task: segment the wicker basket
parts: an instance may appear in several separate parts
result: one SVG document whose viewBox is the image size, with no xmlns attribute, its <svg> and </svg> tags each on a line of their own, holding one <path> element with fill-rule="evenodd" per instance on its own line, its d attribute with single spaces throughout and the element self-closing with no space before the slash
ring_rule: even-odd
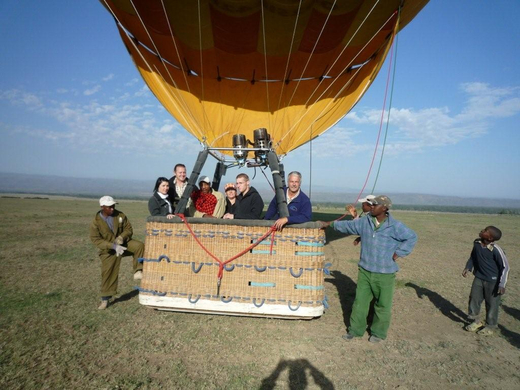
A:
<svg viewBox="0 0 520 390">
<path fill-rule="evenodd" d="M 328 272 L 324 260 L 324 232 L 313 222 L 285 227 L 282 232 L 270 232 L 272 221 L 252 220 L 232 220 L 189 218 L 184 222 L 177 218 L 169 220 L 163 217 L 149 217 L 147 223 L 143 273 L 139 297 L 141 304 L 163 310 L 300 319 L 322 316 L 325 302 L 324 287 L 324 274 Z M 242 252 L 246 253 L 224 265 L 220 265 Z M 222 276 L 219 284 L 219 267 Z"/>
</svg>

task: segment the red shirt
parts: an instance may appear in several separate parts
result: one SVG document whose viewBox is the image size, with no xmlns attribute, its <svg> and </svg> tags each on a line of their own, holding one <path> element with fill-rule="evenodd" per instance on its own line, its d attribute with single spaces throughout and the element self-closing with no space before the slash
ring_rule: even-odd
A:
<svg viewBox="0 0 520 390">
<path fill-rule="evenodd" d="M 216 206 L 217 202 L 217 198 L 211 193 L 204 193 L 200 190 L 193 192 L 192 196 L 196 210 L 204 214 L 207 214 L 212 216 Z"/>
</svg>

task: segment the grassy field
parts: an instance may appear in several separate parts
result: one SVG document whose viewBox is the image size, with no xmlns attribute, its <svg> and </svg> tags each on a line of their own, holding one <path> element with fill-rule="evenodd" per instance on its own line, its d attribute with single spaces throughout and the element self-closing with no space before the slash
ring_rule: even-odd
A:
<svg viewBox="0 0 520 390">
<path fill-rule="evenodd" d="M 393 215 L 418 232 L 419 241 L 414 253 L 400 262 L 391 328 L 387 341 L 376 345 L 367 342 L 367 337 L 350 342 L 342 341 L 354 296 L 359 248 L 352 246 L 353 238 L 327 232 L 326 258 L 332 263 L 332 275 L 326 279 L 325 287 L 331 306 L 321 318 L 309 321 L 262 319 L 154 311 L 140 305 L 134 287 L 130 258 L 125 258 L 120 274 L 120 297 L 107 311 L 97 311 L 100 266 L 96 250 L 88 238 L 88 227 L 98 209 L 97 200 L 0 198 L 0 259 L 3 265 L 0 280 L 0 389 L 159 389 L 354 389 L 377 388 L 421 389 L 520 388 L 520 293 L 518 282 L 520 247 L 520 217 L 513 215 L 487 215 L 396 211 Z M 500 244 L 506 251 L 512 269 L 500 316 L 500 334 L 492 337 L 480 336 L 463 331 L 471 278 L 464 279 L 460 275 L 479 230 L 489 224 L 497 225 L 504 233 Z M 143 240 L 147 208 L 143 201 L 121 201 L 118 207 L 130 217 L 137 239 Z M 314 219 L 331 220 L 337 216 L 321 209 Z"/>
</svg>

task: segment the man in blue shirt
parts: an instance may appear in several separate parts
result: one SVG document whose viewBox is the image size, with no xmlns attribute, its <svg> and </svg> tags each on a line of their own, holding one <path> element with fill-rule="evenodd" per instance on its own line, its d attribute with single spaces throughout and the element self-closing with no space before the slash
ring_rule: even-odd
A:
<svg viewBox="0 0 520 390">
<path fill-rule="evenodd" d="M 359 235 L 362 241 L 360 259 L 358 266 L 358 279 L 355 299 L 352 310 L 348 332 L 343 338 L 349 340 L 363 336 L 367 326 L 367 318 L 371 301 L 375 299 L 375 313 L 373 322 L 370 328 L 370 342 L 379 342 L 385 339 L 390 325 L 392 303 L 395 284 L 395 275 L 399 268 L 396 259 L 409 255 L 416 244 L 417 238 L 416 233 L 401 222 L 394 219 L 387 210 L 393 205 L 389 197 L 382 195 L 368 201 L 371 205 L 370 214 L 365 217 L 350 221 L 320 222 L 322 227 L 332 226 L 337 231 L 351 235 Z"/>
<path fill-rule="evenodd" d="M 280 217 L 278 212 L 276 196 L 271 201 L 265 216 L 264 219 L 267 220 L 277 219 L 274 225 L 279 231 L 287 224 L 297 224 L 310 221 L 312 216 L 312 208 L 310 200 L 307 195 L 301 191 L 301 173 L 294 171 L 288 174 L 288 186 L 286 189 L 286 197 L 289 213 L 289 217 Z"/>
</svg>

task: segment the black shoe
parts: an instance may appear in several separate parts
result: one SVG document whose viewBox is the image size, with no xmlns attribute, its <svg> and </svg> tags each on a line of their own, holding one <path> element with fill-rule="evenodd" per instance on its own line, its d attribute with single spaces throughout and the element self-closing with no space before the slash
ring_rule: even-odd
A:
<svg viewBox="0 0 520 390">
<path fill-rule="evenodd" d="M 353 340 L 356 336 L 353 334 L 349 332 L 344 335 L 341 337 L 345 340 L 349 340 L 347 341 Z"/>
</svg>

